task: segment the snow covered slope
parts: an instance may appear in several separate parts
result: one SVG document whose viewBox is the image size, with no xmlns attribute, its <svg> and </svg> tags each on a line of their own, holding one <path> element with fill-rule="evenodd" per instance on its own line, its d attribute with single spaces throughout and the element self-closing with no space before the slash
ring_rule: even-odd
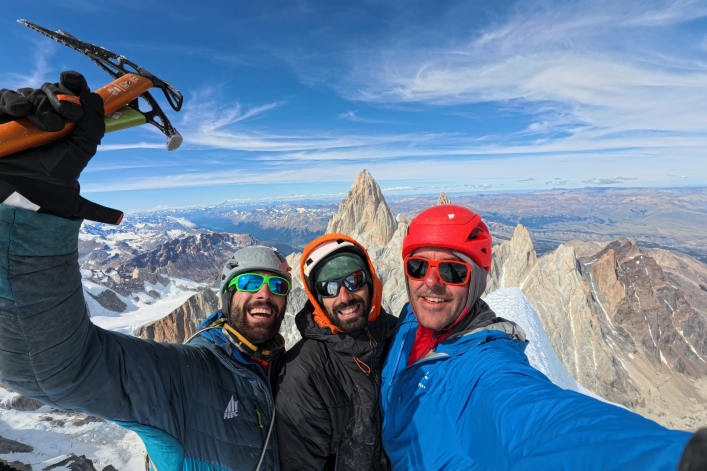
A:
<svg viewBox="0 0 707 471">
<path fill-rule="evenodd" d="M 0 459 L 11 463 L 17 461 L 31 466 L 33 470 L 41 470 L 64 459 L 71 453 L 79 456 L 83 455 L 92 460 L 95 468 L 99 471 L 110 465 L 121 471 L 144 470 L 144 446 L 137 435 L 114 424 L 80 414 L 57 411 L 48 406 L 44 406 L 33 412 L 0 409 L 0 436 L 32 447 L 34 451 L 22 453 L 0 453 Z M 5 403 L 13 398 L 16 394 L 0 388 L 0 402 Z"/>
<path fill-rule="evenodd" d="M 495 291 L 484 299 L 498 316 L 513 321 L 521 327 L 526 333 L 529 344 L 525 351 L 531 365 L 538 370 L 542 372 L 554 383 L 562 388 L 571 390 L 600 399 L 600 398 L 585 388 L 574 379 L 565 368 L 554 350 L 535 309 L 519 288 L 503 288 Z"/>
</svg>

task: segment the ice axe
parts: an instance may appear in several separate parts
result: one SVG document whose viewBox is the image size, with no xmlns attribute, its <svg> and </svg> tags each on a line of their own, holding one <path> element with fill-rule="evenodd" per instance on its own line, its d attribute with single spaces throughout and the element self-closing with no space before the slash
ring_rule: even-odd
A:
<svg viewBox="0 0 707 471">
<path fill-rule="evenodd" d="M 148 91 L 152 88 L 158 88 L 162 90 L 170 106 L 176 111 L 180 111 L 183 101 L 183 95 L 175 88 L 124 57 L 96 45 L 82 41 L 61 30 L 55 32 L 23 20 L 17 21 L 85 55 L 116 80 L 95 91 L 104 100 L 106 132 L 111 132 L 148 123 L 157 127 L 167 138 L 166 149 L 171 150 L 177 149 L 182 143 L 182 137 L 172 125 L 156 101 Z M 66 122 L 64 129 L 57 132 L 42 131 L 27 119 L 23 118 L 0 125 L 0 158 L 50 141 L 71 133 L 75 126 L 73 122 Z M 139 109 L 138 97 L 142 98 L 152 107 L 148 112 Z"/>
</svg>

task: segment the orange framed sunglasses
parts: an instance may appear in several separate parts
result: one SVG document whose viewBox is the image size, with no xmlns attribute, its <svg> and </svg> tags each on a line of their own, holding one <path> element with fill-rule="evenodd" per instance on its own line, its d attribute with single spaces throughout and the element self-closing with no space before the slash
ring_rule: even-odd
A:
<svg viewBox="0 0 707 471">
<path fill-rule="evenodd" d="M 435 268 L 441 281 L 447 285 L 458 286 L 466 284 L 469 280 L 472 268 L 468 263 L 456 260 L 431 260 L 420 257 L 410 256 L 405 259 L 405 272 L 407 277 L 411 279 L 418 280 L 424 279 L 430 268 Z"/>
</svg>

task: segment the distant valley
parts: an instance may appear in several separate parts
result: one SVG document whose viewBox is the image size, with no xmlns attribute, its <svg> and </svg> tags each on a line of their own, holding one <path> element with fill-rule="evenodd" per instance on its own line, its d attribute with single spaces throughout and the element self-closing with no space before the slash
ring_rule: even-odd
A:
<svg viewBox="0 0 707 471">
<path fill-rule="evenodd" d="M 528 231 L 539 254 L 550 252 L 563 243 L 576 239 L 587 241 L 605 241 L 625 237 L 635 240 L 643 247 L 676 250 L 707 262 L 707 188 L 652 189 L 586 188 L 577 190 L 551 190 L 528 193 L 495 193 L 468 195 L 451 195 L 455 203 L 467 206 L 479 212 L 489 223 L 496 239 L 507 240 L 511 237 L 516 226 L 521 223 Z M 414 214 L 435 203 L 438 195 L 427 197 L 398 198 L 388 203 L 394 213 Z"/>
</svg>

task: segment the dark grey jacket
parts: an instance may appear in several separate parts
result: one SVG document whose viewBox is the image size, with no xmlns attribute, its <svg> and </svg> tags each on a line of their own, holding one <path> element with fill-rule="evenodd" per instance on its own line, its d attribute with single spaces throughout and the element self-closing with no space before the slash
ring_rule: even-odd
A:
<svg viewBox="0 0 707 471">
<path fill-rule="evenodd" d="M 267 437 L 273 414 L 273 401 L 268 380 L 250 364 L 204 338 L 198 338 L 188 346 L 152 342 L 104 330 L 92 324 L 86 310 L 77 258 L 77 237 L 81 222 L 12 208 L 0 205 L 0 381 L 19 393 L 57 407 L 92 414 L 115 422 L 138 433 L 158 471 L 196 470 L 255 470 Z M 273 431 L 260 470 L 279 470 L 278 451 Z"/>
<path fill-rule="evenodd" d="M 390 467 L 382 445 L 379 400 L 380 378 L 386 351 L 386 339 L 398 319 L 382 310 L 377 320 L 369 324 L 367 330 L 355 336 L 344 334 L 333 334 L 328 327 L 321 327 L 312 319 L 312 304 L 308 302 L 296 318 L 297 326 L 303 338 L 285 354 L 276 392 L 277 427 L 282 471 L 388 471 Z"/>
</svg>

